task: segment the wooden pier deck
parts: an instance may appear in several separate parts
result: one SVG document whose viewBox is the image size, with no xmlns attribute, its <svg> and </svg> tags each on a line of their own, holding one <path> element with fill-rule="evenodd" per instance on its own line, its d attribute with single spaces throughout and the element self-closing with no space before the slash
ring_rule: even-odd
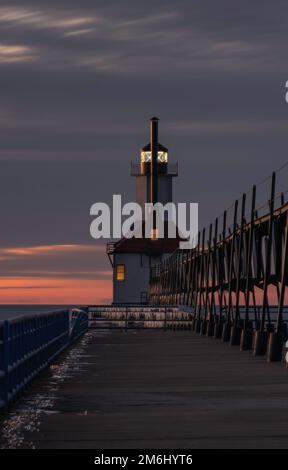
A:
<svg viewBox="0 0 288 470">
<path fill-rule="evenodd" d="M 37 424 L 18 432 L 21 437 L 16 447 L 87 449 L 124 448 L 183 448 L 288 448 L 288 372 L 283 363 L 267 364 L 264 358 L 254 358 L 250 352 L 240 353 L 239 349 L 209 338 L 197 336 L 189 331 L 183 332 L 143 330 L 139 331 L 90 331 L 76 356 L 77 370 L 57 381 L 53 368 L 36 380 L 16 407 L 12 407 L 4 425 L 9 432 L 9 422 L 30 406 L 37 415 Z M 47 410 L 36 397 L 47 396 L 47 390 L 54 395 Z M 73 350 L 58 361 L 69 366 L 73 358 Z M 0 444 L 5 447 L 5 433 L 2 429 Z"/>
</svg>

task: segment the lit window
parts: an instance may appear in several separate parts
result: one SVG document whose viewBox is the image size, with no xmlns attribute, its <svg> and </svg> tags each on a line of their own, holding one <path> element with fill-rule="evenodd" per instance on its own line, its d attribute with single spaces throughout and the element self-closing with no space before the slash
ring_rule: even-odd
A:
<svg viewBox="0 0 288 470">
<path fill-rule="evenodd" d="M 151 229 L 150 236 L 151 240 L 158 240 L 159 238 L 159 233 L 158 229 Z"/>
<path fill-rule="evenodd" d="M 158 162 L 163 163 L 167 163 L 168 161 L 168 153 L 163 151 L 158 151 Z"/>
<path fill-rule="evenodd" d="M 116 267 L 116 277 L 117 281 L 124 281 L 125 279 L 125 265 L 123 264 L 118 264 Z"/>
<path fill-rule="evenodd" d="M 141 162 L 144 163 L 151 162 L 152 155 L 150 151 L 142 151 L 141 154 Z M 161 163 L 167 163 L 168 161 L 168 153 L 163 151 L 158 151 L 157 160 Z"/>
</svg>

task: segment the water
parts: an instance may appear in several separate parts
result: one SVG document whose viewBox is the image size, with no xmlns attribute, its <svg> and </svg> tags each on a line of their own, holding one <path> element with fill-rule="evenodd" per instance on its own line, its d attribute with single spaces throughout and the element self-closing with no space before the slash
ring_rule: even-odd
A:
<svg viewBox="0 0 288 470">
<path fill-rule="evenodd" d="M 35 315 L 39 315 L 50 312 L 58 310 L 68 309 L 76 306 L 74 305 L 18 305 L 5 305 L 1 304 L 0 307 L 0 321 L 14 318 L 32 314 Z"/>
</svg>

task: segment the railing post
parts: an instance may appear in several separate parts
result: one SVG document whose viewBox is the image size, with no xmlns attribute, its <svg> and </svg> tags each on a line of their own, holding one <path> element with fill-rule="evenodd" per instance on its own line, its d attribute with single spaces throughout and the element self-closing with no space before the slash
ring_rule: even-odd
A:
<svg viewBox="0 0 288 470">
<path fill-rule="evenodd" d="M 205 227 L 202 232 L 202 245 L 201 254 L 201 256 L 199 251 L 199 255 L 198 258 L 199 268 L 198 273 L 197 290 L 196 294 L 195 311 L 196 318 L 195 325 L 195 331 L 196 333 L 200 333 L 201 324 L 202 306 L 202 293 L 204 270 L 204 260 L 205 238 Z M 199 301 L 198 299 L 199 296 Z"/>
<path fill-rule="evenodd" d="M 255 335 L 254 354 L 255 356 L 260 355 L 266 355 L 267 346 L 268 332 L 266 327 L 265 331 L 266 319 L 266 314 L 267 312 L 268 322 L 270 326 L 269 304 L 268 297 L 268 287 L 270 282 L 271 266 L 272 237 L 273 227 L 273 220 L 275 196 L 276 177 L 276 173 L 273 171 L 272 178 L 271 189 L 270 208 L 269 221 L 268 234 L 266 256 L 266 262 L 264 276 L 263 294 L 262 313 L 260 326 L 260 330 L 257 331 Z"/>
<path fill-rule="evenodd" d="M 233 272 L 234 264 L 234 256 L 235 246 L 236 234 L 237 224 L 238 204 L 238 200 L 236 200 L 234 206 L 233 232 L 231 241 L 230 242 L 229 264 L 228 285 L 228 311 L 225 324 L 223 325 L 222 338 L 222 342 L 226 342 L 230 341 L 231 329 L 231 320 L 233 308 L 232 295 Z"/>
<path fill-rule="evenodd" d="M 225 267 L 224 265 L 225 247 L 227 217 L 227 212 L 225 209 L 223 216 L 222 239 L 222 244 L 219 250 L 219 259 L 218 264 L 219 262 L 218 273 L 218 285 L 220 286 L 219 299 L 219 314 L 215 324 L 214 333 L 214 339 L 222 339 L 223 321 L 223 305 L 224 289 L 223 285 L 225 280 Z"/>
<path fill-rule="evenodd" d="M 207 336 L 214 336 L 215 322 L 215 282 L 216 271 L 217 257 L 217 252 L 218 230 L 218 218 L 216 218 L 215 223 L 215 229 L 214 236 L 212 253 L 211 284 L 211 296 L 210 309 L 207 327 L 207 331 L 206 332 Z"/>
<path fill-rule="evenodd" d="M 200 334 L 202 335 L 206 335 L 207 331 L 207 322 L 208 306 L 209 308 L 209 313 L 211 309 L 211 305 L 209 301 L 209 295 L 210 273 L 211 254 L 212 230 L 213 226 L 214 225 L 210 224 L 207 250 L 207 254 L 205 266 L 206 270 L 204 279 L 205 285 L 204 284 L 205 289 L 205 293 L 204 312 L 204 316 L 201 323 L 201 327 Z"/>
<path fill-rule="evenodd" d="M 7 320 L 3 322 L 3 336 L 2 353 L 0 373 L 1 373 L 1 368 L 3 373 L 2 382 L 3 389 L 2 394 L 2 398 L 4 406 L 8 405 L 9 395 L 9 377 L 8 373 L 9 363 L 9 323 Z"/>
<path fill-rule="evenodd" d="M 233 326 L 231 327 L 230 340 L 230 346 L 236 345 L 240 345 L 241 339 L 241 322 L 239 306 L 240 298 L 241 271 L 242 267 L 242 260 L 243 240 L 244 220 L 245 216 L 246 196 L 245 192 L 242 197 L 242 201 L 241 218 L 240 227 L 239 244 L 238 249 L 236 252 L 238 256 L 237 262 L 236 273 L 236 280 L 235 303 L 235 317 L 233 321 Z"/>
<path fill-rule="evenodd" d="M 284 339 L 283 328 L 284 323 L 283 320 L 283 309 L 288 271 L 288 217 L 286 213 L 286 222 L 284 236 L 284 255 L 282 258 L 282 264 L 281 283 L 279 299 L 278 312 L 277 321 L 276 332 L 271 332 L 269 337 L 268 352 L 268 362 L 282 361 Z"/>
<path fill-rule="evenodd" d="M 197 318 L 197 303 L 198 299 L 199 281 L 199 276 L 200 268 L 199 270 L 200 262 L 200 250 L 201 238 L 201 234 L 199 231 L 198 236 L 198 243 L 195 254 L 194 263 L 195 266 L 194 269 L 193 292 L 191 288 L 191 304 L 193 315 L 193 325 L 192 329 L 195 330 Z"/>
<path fill-rule="evenodd" d="M 250 320 L 249 316 L 250 296 L 250 292 L 252 284 L 251 275 L 252 277 L 252 271 L 251 267 L 252 259 L 253 244 L 254 230 L 255 208 L 256 200 L 256 185 L 253 186 L 251 211 L 249 236 L 247 257 L 246 258 L 246 271 L 245 294 L 245 313 L 244 326 L 242 330 L 240 344 L 240 351 L 248 350 L 252 349 L 253 331 Z"/>
<path fill-rule="evenodd" d="M 125 312 L 125 330 L 127 333 L 128 325 L 128 307 L 126 307 Z"/>
</svg>

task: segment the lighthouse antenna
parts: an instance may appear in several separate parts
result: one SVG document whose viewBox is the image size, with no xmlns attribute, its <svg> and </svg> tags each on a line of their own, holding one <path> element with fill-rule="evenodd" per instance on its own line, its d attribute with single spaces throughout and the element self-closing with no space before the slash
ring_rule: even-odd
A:
<svg viewBox="0 0 288 470">
<path fill-rule="evenodd" d="M 150 176 L 151 180 L 150 189 L 151 193 L 150 194 L 150 202 L 154 204 L 158 203 L 158 123 L 159 119 L 156 117 L 151 118 L 150 130 L 150 134 L 151 156 L 151 167 Z"/>
</svg>

